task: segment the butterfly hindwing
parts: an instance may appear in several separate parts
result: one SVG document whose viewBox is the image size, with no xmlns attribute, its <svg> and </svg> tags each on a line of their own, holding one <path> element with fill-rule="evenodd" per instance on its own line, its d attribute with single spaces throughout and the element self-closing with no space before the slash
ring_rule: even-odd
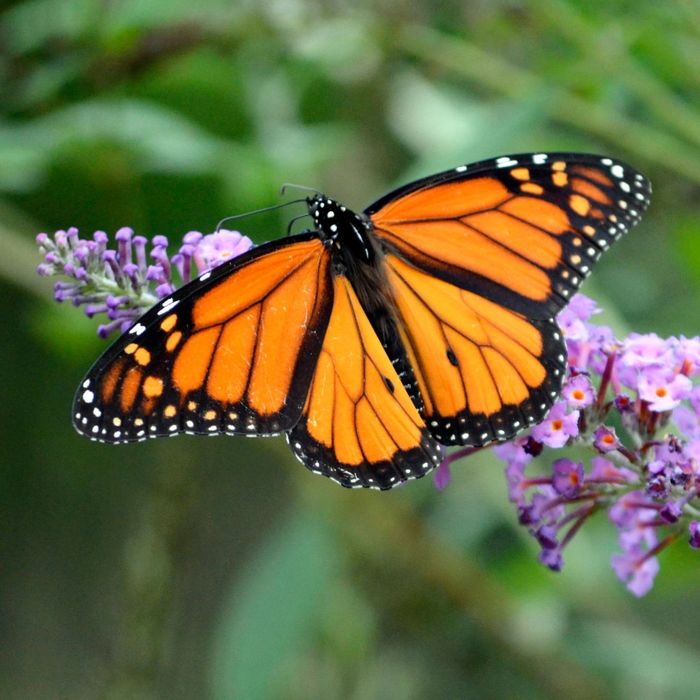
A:
<svg viewBox="0 0 700 700">
<path fill-rule="evenodd" d="M 400 333 L 423 399 L 422 415 L 432 435 L 442 444 L 481 445 L 509 439 L 528 425 L 541 421 L 560 390 L 566 367 L 566 349 L 560 332 L 553 320 L 532 320 L 489 300 L 430 275 L 411 263 L 391 254 L 386 257 L 387 273 L 399 317 Z"/>
<path fill-rule="evenodd" d="M 333 300 L 328 250 L 317 236 L 301 235 L 293 238 L 261 246 L 198 278 L 150 310 L 98 360 L 81 385 L 74 402 L 74 423 L 78 431 L 92 438 L 110 442 L 130 441 L 183 432 L 201 433 L 270 434 L 290 429 L 299 420 Z"/>
<path fill-rule="evenodd" d="M 579 154 L 529 154 L 508 156 L 450 170 L 410 184 L 387 195 L 365 210 L 382 244 L 433 275 L 532 318 L 552 318 L 566 304 L 606 248 L 638 221 L 649 203 L 650 183 L 629 166 L 613 159 Z"/>
<path fill-rule="evenodd" d="M 440 449 L 428 433 L 423 420 L 412 402 L 363 309 L 347 277 L 340 275 L 334 279 L 334 305 L 300 423 L 288 435 L 289 444 L 302 463 L 314 472 L 326 475 L 344 486 L 357 487 L 390 488 L 406 480 L 421 477 L 440 462 Z"/>
</svg>

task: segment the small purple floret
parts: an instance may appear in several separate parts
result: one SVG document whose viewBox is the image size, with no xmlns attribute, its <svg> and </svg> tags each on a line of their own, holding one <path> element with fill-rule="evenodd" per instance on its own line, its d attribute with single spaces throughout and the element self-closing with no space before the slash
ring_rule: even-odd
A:
<svg viewBox="0 0 700 700">
<path fill-rule="evenodd" d="M 582 489 L 584 478 L 584 468 L 582 463 L 575 462 L 565 458 L 555 460 L 552 466 L 553 472 L 552 484 L 557 492 L 566 498 L 571 498 L 577 495 Z"/>
</svg>

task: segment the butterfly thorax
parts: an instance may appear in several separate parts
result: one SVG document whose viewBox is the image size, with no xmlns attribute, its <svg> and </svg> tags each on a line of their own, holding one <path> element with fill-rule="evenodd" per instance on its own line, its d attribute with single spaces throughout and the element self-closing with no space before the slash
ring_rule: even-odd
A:
<svg viewBox="0 0 700 700">
<path fill-rule="evenodd" d="M 368 218 L 357 214 L 340 203 L 321 194 L 308 199 L 309 214 L 313 218 L 316 230 L 324 242 L 331 250 L 334 272 L 348 277 L 372 322 L 386 315 L 386 307 L 394 304 L 389 297 L 389 287 L 381 261 L 383 253 L 372 233 L 372 224 Z"/>
<path fill-rule="evenodd" d="M 362 217 L 336 201 L 318 193 L 312 198 L 307 199 L 309 213 L 313 220 L 316 228 L 323 240 L 344 254 L 341 258 L 371 265 L 375 262 L 375 249 L 369 234 L 371 225 L 368 218 Z"/>
</svg>

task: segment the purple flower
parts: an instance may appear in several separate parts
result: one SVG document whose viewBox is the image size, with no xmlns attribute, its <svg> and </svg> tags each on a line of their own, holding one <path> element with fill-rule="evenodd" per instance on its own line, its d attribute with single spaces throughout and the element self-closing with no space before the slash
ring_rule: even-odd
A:
<svg viewBox="0 0 700 700">
<path fill-rule="evenodd" d="M 566 383 L 562 391 L 562 396 L 567 402 L 570 407 L 574 409 L 584 409 L 591 405 L 594 401 L 595 396 L 590 379 L 586 374 L 577 374 L 570 378 Z"/>
<path fill-rule="evenodd" d="M 168 238 L 154 235 L 149 256 L 146 237 L 134 235 L 132 228 L 124 227 L 115 233 L 116 250 L 108 248 L 109 239 L 106 233 L 97 230 L 90 239 L 81 239 L 77 228 L 56 232 L 53 237 L 41 232 L 35 239 L 45 260 L 36 269 L 41 276 L 63 276 L 69 279 L 55 282 L 54 294 L 58 302 L 69 301 L 76 306 L 82 306 L 89 317 L 105 314 L 108 322 L 98 327 L 98 335 L 105 338 L 114 331 L 125 331 L 149 308 L 160 298 L 170 295 L 179 285 L 173 274 L 173 268 L 178 272 L 182 283 L 190 282 L 192 272 L 191 259 L 197 258 L 200 273 L 250 248 L 252 244 L 250 240 L 236 232 L 222 231 L 206 236 L 193 232 L 187 234 L 178 254 L 170 258 L 167 252 Z"/>
<path fill-rule="evenodd" d="M 522 440 L 517 439 L 509 442 L 496 445 L 493 449 L 496 455 L 506 463 L 506 468 L 505 472 L 508 486 L 508 494 L 510 501 L 519 505 L 523 504 L 522 498 L 527 486 L 525 479 L 525 469 L 528 463 L 532 460 L 532 456 L 525 451 Z"/>
<path fill-rule="evenodd" d="M 623 529 L 632 527 L 638 522 L 640 508 L 653 507 L 652 503 L 648 501 L 643 493 L 639 491 L 632 491 L 625 494 L 616 501 L 609 511 L 609 518 L 618 528 Z"/>
<path fill-rule="evenodd" d="M 692 387 L 692 383 L 690 379 L 682 374 L 678 374 L 669 379 L 664 371 L 648 371 L 643 373 L 639 379 L 638 391 L 641 399 L 648 402 L 650 410 L 658 412 L 668 411 L 677 407 L 682 400 L 689 397 Z"/>
<path fill-rule="evenodd" d="M 620 580 L 626 583 L 627 589 L 637 597 L 645 596 L 652 587 L 655 578 L 659 570 L 659 564 L 656 557 L 646 557 L 643 551 L 631 550 L 622 554 L 616 554 L 611 557 L 611 566 Z"/>
<path fill-rule="evenodd" d="M 569 303 L 559 314 L 557 319 L 561 328 L 566 327 L 573 318 L 581 321 L 586 322 L 594 315 L 600 313 L 600 309 L 594 300 L 582 294 L 578 293 L 573 296 Z"/>
<path fill-rule="evenodd" d="M 700 549 L 700 521 L 694 520 L 689 523 L 689 542 L 690 546 L 696 549 Z"/>
<path fill-rule="evenodd" d="M 231 231 L 222 229 L 215 233 L 202 237 L 198 242 L 193 256 L 200 273 L 204 272 L 217 266 L 228 260 L 249 250 L 254 245 L 250 239 L 236 231 Z"/>
<path fill-rule="evenodd" d="M 640 476 L 634 471 L 624 467 L 618 467 L 609 460 L 599 456 L 591 457 L 591 470 L 587 481 L 591 482 L 614 483 L 627 483 L 632 484 L 638 482 Z"/>
<path fill-rule="evenodd" d="M 679 371 L 687 376 L 692 377 L 700 375 L 700 338 L 686 338 L 681 335 L 676 347 L 676 355 L 678 359 Z"/>
<path fill-rule="evenodd" d="M 700 437 L 700 413 L 696 410 L 684 405 L 679 405 L 673 412 L 673 421 L 681 432 L 693 438 Z"/>
<path fill-rule="evenodd" d="M 646 334 L 631 333 L 622 345 L 622 365 L 639 368 L 651 366 L 672 366 L 673 349 L 668 342 L 654 333 Z"/>
<path fill-rule="evenodd" d="M 567 405 L 565 401 L 559 401 L 553 405 L 544 421 L 532 429 L 532 436 L 538 441 L 550 447 L 561 447 L 566 444 L 569 439 L 578 435 L 578 425 L 579 411 L 575 410 L 567 415 Z"/>
<path fill-rule="evenodd" d="M 561 549 L 557 547 L 549 549 L 543 548 L 540 552 L 539 557 L 539 561 L 553 571 L 558 572 L 562 570 L 563 564 L 563 559 Z"/>
<path fill-rule="evenodd" d="M 614 429 L 604 425 L 600 425 L 594 432 L 594 445 L 597 450 L 602 453 L 606 453 L 618 449 L 621 444 L 616 434 Z"/>
<path fill-rule="evenodd" d="M 659 567 L 657 556 L 688 525 L 691 543 L 700 548 L 700 521 L 689 527 L 689 514 L 698 512 L 700 485 L 700 387 L 693 386 L 691 378 L 700 375 L 700 338 L 661 338 L 654 334 L 633 334 L 623 341 L 616 340 L 610 328 L 593 324 L 589 321 L 597 309 L 594 303 L 578 294 L 558 318 L 567 344 L 569 374 L 564 383 L 561 400 L 556 402 L 543 422 L 511 442 L 493 448 L 496 455 L 505 462 L 509 497 L 517 508 L 518 520 L 541 545 L 540 562 L 555 571 L 563 567 L 563 550 L 593 513 L 606 509 L 611 522 L 617 529 L 621 552 L 612 559 L 613 569 L 635 595 L 643 595 L 650 589 Z M 571 445 L 590 450 L 586 461 L 575 461 L 566 456 L 550 458 L 551 470 L 531 468 L 545 462 L 552 451 Z M 613 413 L 626 430 L 622 439 L 607 421 Z M 681 435 L 668 432 L 667 426 L 670 410 Z M 668 533 L 658 541 L 657 532 Z M 662 438 L 655 437 L 660 430 L 665 430 Z"/>
<path fill-rule="evenodd" d="M 552 466 L 553 470 L 553 477 L 552 482 L 555 490 L 561 495 L 567 498 L 571 498 L 580 492 L 584 481 L 584 469 L 583 464 L 564 458 L 555 461 Z"/>
</svg>

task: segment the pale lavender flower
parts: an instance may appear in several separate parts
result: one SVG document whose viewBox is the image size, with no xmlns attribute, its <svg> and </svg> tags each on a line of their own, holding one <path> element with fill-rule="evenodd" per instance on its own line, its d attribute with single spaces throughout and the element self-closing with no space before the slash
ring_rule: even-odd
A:
<svg viewBox="0 0 700 700">
<path fill-rule="evenodd" d="M 601 425 L 593 432 L 593 445 L 599 452 L 604 453 L 610 452 L 618 449 L 621 445 L 614 429 L 605 425 Z"/>
<path fill-rule="evenodd" d="M 638 387 L 639 397 L 643 400 L 648 402 L 650 410 L 657 412 L 669 411 L 680 405 L 681 401 L 689 397 L 692 387 L 692 381 L 681 373 L 669 378 L 669 373 L 662 370 L 646 371 L 640 375 Z"/>
<path fill-rule="evenodd" d="M 444 490 L 449 484 L 451 480 L 451 476 L 450 463 L 445 460 L 433 471 L 433 479 L 435 486 L 438 490 Z"/>
<path fill-rule="evenodd" d="M 148 238 L 135 234 L 131 228 L 123 227 L 115 233 L 116 248 L 109 248 L 109 238 L 105 232 L 97 230 L 89 240 L 81 238 L 77 228 L 58 231 L 51 237 L 44 233 L 39 234 L 36 240 L 44 259 L 37 269 L 39 275 L 65 277 L 54 285 L 54 297 L 58 302 L 69 301 L 76 306 L 82 306 L 87 317 L 105 314 L 108 322 L 98 326 L 98 336 L 107 337 L 114 331 L 126 331 L 143 313 L 160 299 L 171 294 L 176 288 L 191 280 L 195 271 L 191 260 L 195 259 L 199 274 L 249 249 L 252 245 L 250 239 L 236 232 L 221 230 L 207 236 L 194 232 L 187 233 L 178 252 L 171 257 L 168 252 L 169 240 L 163 235 L 154 236 L 149 246 Z"/>
<path fill-rule="evenodd" d="M 595 396 L 592 384 L 588 375 L 584 374 L 578 374 L 571 377 L 562 390 L 562 396 L 571 408 L 576 409 L 584 409 L 591 405 L 594 401 Z"/>
<path fill-rule="evenodd" d="M 553 470 L 553 474 L 552 483 L 555 491 L 566 498 L 571 498 L 580 493 L 584 482 L 584 468 L 582 463 L 575 462 L 569 459 L 562 458 L 555 461 L 552 466 Z"/>
<path fill-rule="evenodd" d="M 197 243 L 193 256 L 200 273 L 204 272 L 220 264 L 249 250 L 252 246 L 252 240 L 236 231 L 221 230 L 215 234 L 210 234 L 202 237 Z"/>
<path fill-rule="evenodd" d="M 578 433 L 578 425 L 579 411 L 575 410 L 570 413 L 567 412 L 567 405 L 566 401 L 559 401 L 552 406 L 545 419 L 538 425 L 533 428 L 531 433 L 534 439 L 547 446 L 556 448 L 564 446 L 570 438 L 575 437 Z"/>
<path fill-rule="evenodd" d="M 622 554 L 616 554 L 611 557 L 611 566 L 620 580 L 626 583 L 628 590 L 638 597 L 646 595 L 652 587 L 655 578 L 660 568 L 657 557 L 647 557 L 645 552 L 640 549 L 631 549 Z"/>
</svg>

